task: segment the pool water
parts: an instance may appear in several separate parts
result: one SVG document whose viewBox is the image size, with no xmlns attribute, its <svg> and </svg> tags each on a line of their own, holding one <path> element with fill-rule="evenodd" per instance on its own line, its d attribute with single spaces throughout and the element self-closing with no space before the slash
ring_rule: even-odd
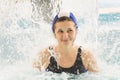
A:
<svg viewBox="0 0 120 80">
<path fill-rule="evenodd" d="M 41 0 L 30 0 L 32 1 L 27 0 L 23 1 L 24 0 L 15 0 L 9 1 L 10 0 L 8 0 L 1 1 L 0 6 L 0 37 L 0 80 L 120 80 L 120 49 L 120 13 L 116 12 L 116 13 L 102 13 L 97 16 L 91 14 L 98 14 L 96 13 L 95 12 L 96 0 L 93 0 L 95 4 L 90 4 L 88 5 L 86 1 L 78 0 L 84 3 L 84 4 L 79 6 L 85 7 L 81 10 L 79 10 L 84 12 L 82 13 L 77 13 L 79 26 L 76 43 L 83 45 L 83 47 L 88 47 L 92 49 L 95 53 L 99 60 L 101 68 L 101 72 L 97 73 L 88 72 L 80 75 L 76 75 L 65 73 L 58 74 L 50 72 L 40 71 L 32 67 L 32 62 L 33 58 L 38 51 L 43 49 L 52 44 L 56 44 L 56 41 L 51 30 L 51 21 L 55 13 L 56 13 L 62 8 L 60 8 L 64 2 L 64 0 L 53 0 L 47 1 Z M 89 10 L 85 5 L 91 6 Z M 90 1 L 88 1 L 88 3 L 93 3 Z M 87 11 L 91 13 L 88 14 Z M 66 5 L 64 6 L 68 6 L 70 5 Z"/>
</svg>

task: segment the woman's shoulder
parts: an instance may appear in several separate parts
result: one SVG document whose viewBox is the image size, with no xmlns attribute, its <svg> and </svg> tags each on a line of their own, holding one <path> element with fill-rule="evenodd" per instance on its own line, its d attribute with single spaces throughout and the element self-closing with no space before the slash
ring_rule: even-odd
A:
<svg viewBox="0 0 120 80">
<path fill-rule="evenodd" d="M 87 48 L 83 47 L 81 47 L 82 53 L 81 55 L 85 56 L 83 57 L 88 57 L 93 56 L 93 52 L 92 49 Z"/>
<path fill-rule="evenodd" d="M 90 71 L 94 72 L 98 72 L 100 69 L 98 63 L 98 59 L 96 55 L 95 54 L 92 49 L 88 48 L 90 49 L 84 48 L 82 48 L 82 58 L 84 62 L 84 64 L 85 64 L 87 69 Z"/>
<path fill-rule="evenodd" d="M 49 48 L 48 46 L 47 48 L 41 49 L 37 52 L 34 58 L 33 62 L 33 66 L 39 69 L 40 71 L 42 68 L 43 65 L 45 68 L 48 66 L 50 57 Z"/>
</svg>

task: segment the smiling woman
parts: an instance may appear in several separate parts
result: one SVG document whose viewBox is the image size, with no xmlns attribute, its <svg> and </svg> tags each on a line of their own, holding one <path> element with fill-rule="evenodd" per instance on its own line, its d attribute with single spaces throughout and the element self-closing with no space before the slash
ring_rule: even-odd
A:
<svg viewBox="0 0 120 80">
<path fill-rule="evenodd" d="M 98 64 L 96 60 L 94 55 L 89 51 L 85 49 L 80 46 L 76 45 L 74 42 L 76 38 L 77 30 L 78 27 L 76 18 L 75 17 L 72 12 L 60 12 L 60 13 L 56 15 L 53 21 L 52 29 L 55 37 L 58 43 L 54 46 L 51 46 L 44 51 L 40 52 L 37 56 L 39 56 L 40 60 L 34 62 L 33 65 L 35 67 L 40 69 L 38 70 L 41 70 L 43 66 L 44 67 L 46 71 L 50 71 L 56 73 L 60 73 L 64 72 L 74 74 L 79 74 L 84 73 L 88 71 L 94 72 L 98 72 L 99 70 Z"/>
<path fill-rule="evenodd" d="M 65 0 L 0 0 L 0 72 L 0 80 L 56 80 L 119 80 L 120 78 L 119 74 L 120 74 L 120 39 L 120 21 L 116 20 L 120 18 L 118 14 L 113 14 L 108 17 L 109 14 L 101 14 L 99 19 L 101 23 L 101 25 L 97 26 L 96 23 L 96 9 L 97 11 L 96 6 L 99 4 L 96 4 L 95 0 L 67 0 L 69 2 L 65 3 L 64 2 Z M 69 29 L 76 30 L 74 31 L 75 35 L 75 42 L 73 42 L 73 46 L 71 46 L 72 41 L 71 40 L 71 36 L 68 36 L 67 29 L 62 31 L 65 36 L 63 36 L 67 39 L 66 42 L 71 45 L 67 45 L 61 44 L 65 47 L 58 47 L 56 43 L 57 39 L 55 33 L 52 33 L 51 26 L 50 26 L 53 18 L 60 9 L 61 12 L 61 6 L 68 11 L 66 7 L 70 9 L 71 12 L 74 12 L 78 22 L 78 29 L 76 29 L 73 26 L 73 24 L 69 24 L 72 26 L 66 26 L 64 27 L 69 27 L 68 31 L 69 33 Z M 95 54 L 102 63 L 102 65 L 100 64 L 98 65 L 104 66 L 99 74 L 88 72 L 93 69 L 94 65 L 92 67 L 91 64 L 96 63 L 96 61 L 93 54 Z M 38 63 L 38 65 L 39 69 L 43 70 L 47 70 L 42 72 L 35 68 L 32 68 L 31 61 L 31 59 L 32 61 L 34 56 L 39 50 L 38 59 L 36 62 L 36 68 Z M 79 73 L 80 72 L 85 72 L 85 73 L 78 75 L 71 75 L 65 73 L 64 71 L 69 72 Z M 59 71 L 64 72 L 59 74 L 53 73 L 52 73 L 52 70 Z M 69 52 L 64 54 L 62 53 L 66 51 L 68 51 L 66 46 L 70 46 L 73 48 L 69 48 Z M 112 21 L 116 24 L 111 24 L 107 18 L 112 19 Z M 56 23 L 54 29 L 56 30 L 61 26 L 56 25 L 58 23 Z M 51 47 L 46 49 L 50 44 L 54 45 Z M 91 60 L 89 64 L 85 63 L 89 61 L 89 59 Z M 93 52 L 92 54 L 88 49 L 92 50 Z M 71 5 L 68 3 L 71 1 Z M 67 22 L 67 21 L 62 21 L 64 22 L 62 23 Z M 72 23 L 73 22 L 69 21 L 68 22 Z M 107 24 L 102 24 L 105 22 Z M 47 50 L 42 50 L 43 48 Z M 47 66 L 45 65 L 49 65 L 49 67 Z M 104 0 L 105 3 L 106 0 Z M 118 16 L 113 16 L 116 15 Z M 73 40 L 73 35 L 72 38 Z M 73 69 L 68 69 L 71 68 Z M 87 73 L 86 71 L 87 68 Z M 70 31 L 71 34 L 71 30 Z"/>
</svg>

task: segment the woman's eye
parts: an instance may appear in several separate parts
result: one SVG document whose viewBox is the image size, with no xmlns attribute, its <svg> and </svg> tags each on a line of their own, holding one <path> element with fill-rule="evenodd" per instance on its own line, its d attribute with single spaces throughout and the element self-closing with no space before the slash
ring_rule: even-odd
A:
<svg viewBox="0 0 120 80">
<path fill-rule="evenodd" d="M 74 30 L 71 29 L 69 30 L 68 31 L 68 32 L 72 32 Z"/>
<path fill-rule="evenodd" d="M 63 31 L 62 30 L 58 30 L 58 33 L 63 33 Z"/>
</svg>

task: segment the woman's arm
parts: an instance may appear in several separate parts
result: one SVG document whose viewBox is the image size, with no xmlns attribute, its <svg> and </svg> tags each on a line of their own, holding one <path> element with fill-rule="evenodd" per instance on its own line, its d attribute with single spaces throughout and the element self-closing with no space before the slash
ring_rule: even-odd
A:
<svg viewBox="0 0 120 80">
<path fill-rule="evenodd" d="M 97 58 L 95 56 L 91 51 L 83 50 L 82 55 L 83 62 L 87 70 L 88 68 L 88 71 L 95 72 L 99 72 L 100 70 L 100 69 Z"/>
<path fill-rule="evenodd" d="M 100 69 L 97 58 L 95 56 L 92 52 L 88 51 L 87 57 L 88 65 L 88 70 L 92 72 L 99 72 L 100 70 Z"/>
<path fill-rule="evenodd" d="M 33 67 L 36 68 L 37 68 L 41 71 L 46 69 L 49 63 L 50 53 L 49 55 L 48 49 L 47 49 L 43 51 L 38 53 L 35 58 L 33 62 Z"/>
</svg>

